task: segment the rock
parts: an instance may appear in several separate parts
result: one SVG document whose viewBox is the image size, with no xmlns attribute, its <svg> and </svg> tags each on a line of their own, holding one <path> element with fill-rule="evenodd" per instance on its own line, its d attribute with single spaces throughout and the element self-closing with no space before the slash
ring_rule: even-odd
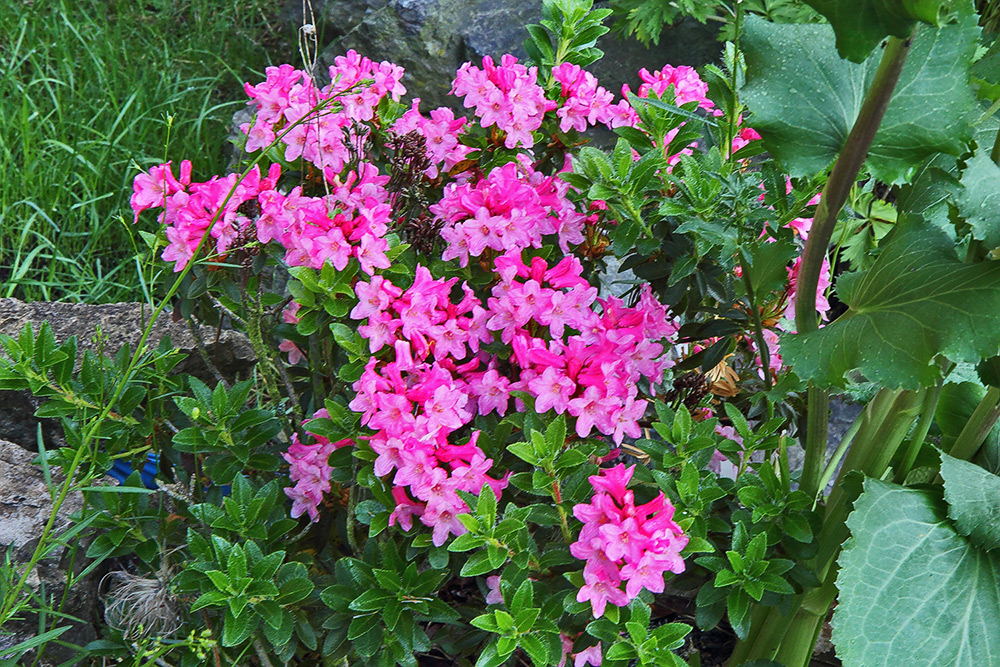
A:
<svg viewBox="0 0 1000 667">
<path fill-rule="evenodd" d="M 30 560 L 52 511 L 52 499 L 41 468 L 32 464 L 34 455 L 14 443 L 0 440 L 0 548 L 9 548 L 12 561 L 16 568 L 25 564 Z M 83 645 L 97 638 L 95 627 L 98 621 L 98 586 L 101 574 L 95 571 L 74 582 L 67 596 L 63 612 L 79 619 L 59 639 L 78 645 Z M 27 579 L 26 586 L 36 593 L 41 593 L 58 604 L 66 582 L 66 574 L 71 566 L 69 548 L 57 547 L 38 563 Z M 0 647 L 6 648 L 37 635 L 38 619 L 30 614 L 24 614 L 20 620 L 10 622 L 3 628 L 7 636 L 0 637 Z M 67 496 L 54 522 L 50 536 L 55 537 L 71 526 L 69 515 L 82 509 L 83 501 L 81 494 L 77 492 Z M 50 644 L 45 653 L 46 659 L 58 664 L 75 656 L 76 651 Z M 82 542 L 72 562 L 73 571 L 80 575 L 89 562 L 83 555 L 87 545 Z M 58 471 L 52 470 L 52 483 L 57 485 L 64 481 Z M 63 626 L 68 621 L 60 620 L 56 626 Z"/>
<path fill-rule="evenodd" d="M 143 325 L 150 313 L 148 306 L 138 303 L 125 303 L 98 305 L 45 302 L 27 303 L 13 298 L 0 299 L 0 333 L 16 337 L 29 321 L 36 335 L 44 321 L 49 323 L 58 343 L 76 335 L 80 360 L 85 349 L 111 356 L 127 344 L 133 351 L 142 336 Z M 57 424 L 49 420 L 38 420 L 33 415 L 39 404 L 28 392 L 0 392 L 0 436 L 31 450 L 37 449 L 37 429 L 41 422 L 44 442 L 61 442 L 61 432 Z M 244 334 L 231 330 L 223 330 L 218 336 L 215 328 L 201 325 L 198 329 L 210 359 L 223 376 L 231 379 L 248 371 L 255 361 L 253 348 Z M 218 381 L 198 353 L 194 336 L 186 323 L 172 321 L 169 313 L 164 313 L 157 321 L 146 343 L 154 349 L 164 337 L 169 337 L 172 344 L 187 355 L 174 371 L 193 374 L 212 386 Z M 101 338 L 94 336 L 99 330 Z"/>
<path fill-rule="evenodd" d="M 318 33 L 321 37 L 320 75 L 340 55 L 351 49 L 377 61 L 388 60 L 406 68 L 404 80 L 409 97 L 419 97 L 425 110 L 439 106 L 461 107 L 460 100 L 448 95 L 455 71 L 466 61 L 479 62 L 486 54 L 498 59 L 501 54 L 510 53 L 524 60 L 523 42 L 528 35 L 525 26 L 541 21 L 541 3 L 536 0 L 313 0 Z M 602 37 L 598 45 L 607 55 L 590 68 L 606 88 L 619 95 L 623 82 L 636 89 L 639 81 L 637 73 L 640 68 L 658 69 L 665 64 L 699 66 L 716 60 L 721 52 L 716 27 L 687 20 L 664 31 L 659 44 L 646 47 L 634 39 L 621 39 L 610 33 Z M 302 15 L 297 2 L 285 19 L 296 26 L 302 25 Z"/>
</svg>

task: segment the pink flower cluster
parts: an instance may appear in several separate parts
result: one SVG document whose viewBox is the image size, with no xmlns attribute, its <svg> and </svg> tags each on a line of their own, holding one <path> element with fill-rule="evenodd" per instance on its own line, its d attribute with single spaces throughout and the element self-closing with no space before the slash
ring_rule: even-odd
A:
<svg viewBox="0 0 1000 667">
<path fill-rule="evenodd" d="M 612 129 L 621 126 L 635 126 L 638 121 L 638 116 L 625 98 L 613 104 L 614 95 L 599 85 L 596 77 L 579 66 L 569 63 L 563 63 L 552 69 L 553 79 L 560 84 L 560 95 L 563 99 L 561 106 L 555 112 L 560 121 L 559 128 L 563 133 L 573 129 L 581 132 L 592 126 L 601 123 Z"/>
<path fill-rule="evenodd" d="M 318 508 L 323 499 L 324 494 L 332 490 L 330 481 L 332 469 L 328 464 L 329 457 L 335 449 L 355 444 L 348 438 L 333 443 L 323 436 L 313 435 L 316 442 L 311 444 L 302 443 L 296 434 L 292 434 L 289 450 L 281 455 L 290 464 L 289 477 L 295 483 L 293 487 L 286 488 L 285 493 L 293 502 L 291 517 L 296 518 L 307 512 L 313 522 L 318 521 L 319 517 Z M 313 419 L 330 418 L 325 408 L 314 412 Z M 305 425 L 311 420 L 305 420 Z"/>
<path fill-rule="evenodd" d="M 832 286 L 831 269 L 828 257 L 824 257 L 817 286 L 816 299 L 816 309 L 823 320 L 827 320 L 827 315 L 830 309 L 830 305 L 825 293 Z M 797 294 L 797 281 L 803 257 L 799 256 L 787 270 L 789 279 L 788 298 L 788 304 L 785 310 L 784 316 L 794 323 L 795 317 L 795 302 Z"/>
<path fill-rule="evenodd" d="M 597 298 L 597 291 L 581 276 L 582 263 L 570 255 L 551 268 L 538 256 L 525 266 L 518 251 L 497 258 L 496 266 L 501 278 L 488 301 L 488 329 L 500 332 L 500 339 L 513 347 L 512 361 L 520 368 L 520 376 L 509 388 L 533 394 L 537 413 L 553 410 L 576 418 L 575 429 L 579 437 L 587 437 L 593 429 L 610 436 L 619 444 L 625 435 L 640 436 L 638 423 L 648 404 L 637 396 L 641 379 L 652 385 L 660 381 L 664 370 L 672 365 L 659 341 L 676 333 L 676 324 L 668 318 L 666 308 L 656 300 L 648 286 L 643 287 L 637 307 L 627 308 L 618 297 Z M 595 302 L 601 306 L 600 315 L 591 308 Z"/>
<path fill-rule="evenodd" d="M 569 185 L 555 176 L 547 176 L 535 170 L 527 160 L 509 163 L 494 169 L 485 177 L 475 182 L 453 183 L 446 186 L 441 200 L 429 207 L 432 214 L 445 223 L 440 235 L 447 245 L 442 256 L 444 260 L 458 259 L 462 267 L 467 266 L 470 256 L 477 257 L 489 250 L 497 252 L 517 251 L 529 247 L 541 247 L 544 235 L 557 235 L 560 247 L 567 253 L 570 245 L 584 242 L 583 230 L 586 216 L 577 212 L 567 197 Z"/>
<path fill-rule="evenodd" d="M 569 547 L 573 556 L 586 562 L 583 573 L 585 584 L 576 595 L 579 602 L 590 601 L 595 619 L 602 616 L 608 602 L 620 607 L 637 597 L 643 588 L 655 593 L 664 592 L 664 572 L 681 573 L 685 567 L 680 553 L 689 542 L 679 525 L 673 520 L 674 508 L 662 492 L 650 502 L 636 507 L 633 492 L 626 489 L 635 468 L 620 464 L 614 468 L 601 470 L 599 475 L 588 477 L 595 493 L 590 503 L 575 505 L 573 515 L 584 524 L 578 539 Z M 623 580 L 626 584 L 624 592 L 620 587 Z"/>
<path fill-rule="evenodd" d="M 185 160 L 181 166 L 181 179 L 175 179 L 171 172 L 171 162 L 152 167 L 148 173 L 137 175 L 133 183 L 133 194 L 130 201 L 136 220 L 142 211 L 151 208 L 164 208 L 158 219 L 167 226 L 166 233 L 168 245 L 161 257 L 166 261 L 175 263 L 175 271 L 181 271 L 190 260 L 207 232 L 216 241 L 213 245 L 216 253 L 225 253 L 242 229 L 251 224 L 251 219 L 239 209 L 242 202 L 256 199 L 262 194 L 273 190 L 280 175 L 280 166 L 272 165 L 267 176 L 263 178 L 255 165 L 241 182 L 237 173 L 221 177 L 216 176 L 204 183 L 191 183 L 191 163 Z"/>
<path fill-rule="evenodd" d="M 406 91 L 401 82 L 403 68 L 388 62 L 376 63 L 352 50 L 344 56 L 338 56 L 329 70 L 331 83 L 321 88 L 317 87 L 307 73 L 286 64 L 265 69 L 266 80 L 256 85 L 245 84 L 245 90 L 256 110 L 253 123 L 244 123 L 240 128 L 247 137 L 245 149 L 251 153 L 267 147 L 279 137 L 284 147 L 283 158 L 288 161 L 303 159 L 323 170 L 328 168 L 337 174 L 350 158 L 349 143 L 360 140 L 355 123 L 373 121 L 379 103 L 386 95 L 397 101 Z"/>
<path fill-rule="evenodd" d="M 651 92 L 658 97 L 662 97 L 670 86 L 674 86 L 674 103 L 679 106 L 695 101 L 699 102 L 699 107 L 707 111 L 713 111 L 714 103 L 707 97 L 708 91 L 708 85 L 702 80 L 693 67 L 665 65 L 662 69 L 651 73 L 644 68 L 639 71 L 639 75 L 643 82 L 639 87 L 637 96 L 644 98 L 649 97 Z"/>
<path fill-rule="evenodd" d="M 518 63 L 516 57 L 508 54 L 502 56 L 499 67 L 488 55 L 483 58 L 481 69 L 467 62 L 457 71 L 451 93 L 464 99 L 463 103 L 466 108 L 474 108 L 482 128 L 495 126 L 505 133 L 504 145 L 510 149 L 520 146 L 530 149 L 534 144 L 532 133 L 540 128 L 546 112 L 555 109 L 556 104 L 545 98 L 544 90 L 537 83 L 537 67 L 528 68 Z"/>
<path fill-rule="evenodd" d="M 714 108 L 714 103 L 707 97 L 708 85 L 700 77 L 694 68 L 687 66 L 677 66 L 665 65 L 662 69 L 651 73 L 643 67 L 638 74 L 643 82 L 639 87 L 636 97 L 645 98 L 653 96 L 662 98 L 672 85 L 674 93 L 673 103 L 679 106 L 692 102 L 697 102 L 700 108 L 716 116 L 723 115 L 722 111 Z M 684 147 L 671 147 L 671 142 L 680 130 L 680 126 L 668 132 L 664 139 L 664 147 L 670 165 L 676 164 L 682 155 L 691 155 L 697 143 Z M 754 140 L 760 139 L 760 135 L 752 128 L 743 127 L 733 140 L 731 152 L 735 152 Z M 626 84 L 622 90 L 624 96 L 631 92 Z M 639 126 L 639 118 L 635 116 L 632 126 Z"/>
<path fill-rule="evenodd" d="M 433 279 L 425 267 L 417 266 L 415 283 L 405 292 L 378 275 L 368 283 L 358 283 L 359 304 L 351 313 L 352 318 L 369 320 L 358 329 L 368 340 L 373 354 L 387 346 L 392 349 L 392 361 L 382 361 L 373 355 L 360 379 L 353 385 L 357 394 L 350 404 L 351 409 L 362 414 L 362 424 L 377 432 L 368 441 L 378 456 L 373 467 L 376 475 L 385 476 L 395 470 L 393 494 L 397 504 L 390 517 L 390 525 L 398 523 L 408 531 L 415 515 L 433 531 L 433 543 L 440 547 L 450 534 L 459 535 L 467 531 L 456 516 L 469 510 L 457 490 L 478 494 L 486 483 L 491 485 L 498 498 L 507 481 L 488 477 L 492 462 L 476 444 L 480 432 L 474 431 L 466 443 L 453 446 L 447 438 L 473 420 L 477 387 L 484 384 L 474 372 L 480 361 L 476 358 L 458 364 L 471 352 L 478 351 L 480 341 L 491 338 L 484 324 L 485 313 L 471 290 L 463 284 L 464 297 L 457 305 L 450 302 L 450 291 L 458 279 Z"/>
<path fill-rule="evenodd" d="M 152 207 L 164 208 L 158 219 L 165 225 L 168 245 L 161 258 L 174 263 L 174 271 L 181 271 L 192 258 L 207 230 L 215 241 L 214 252 L 225 254 L 240 234 L 249 231 L 251 239 L 264 243 L 276 241 L 286 249 L 285 261 L 292 266 L 305 265 L 318 269 L 327 261 L 341 271 L 352 257 L 356 258 L 364 271 L 370 275 L 378 268 L 388 268 L 386 233 L 392 216 L 385 185 L 389 177 L 380 175 L 374 165 L 362 163 L 342 180 L 339 175 L 329 175 L 330 194 L 319 197 L 303 196 L 298 186 L 286 195 L 275 189 L 281 166 L 272 163 L 267 177 L 262 177 L 256 165 L 238 185 L 238 174 L 216 177 L 205 183 L 190 183 L 190 162 L 182 163 L 180 181 L 172 176 L 169 163 L 151 168 L 149 172 L 136 176 L 131 204 L 137 218 L 140 212 Z M 248 202 L 256 203 L 256 214 L 244 205 Z"/>
<path fill-rule="evenodd" d="M 431 164 L 426 173 L 429 178 L 436 178 L 441 171 L 448 172 L 467 157 L 473 149 L 459 142 L 459 137 L 466 125 L 468 119 L 455 117 L 453 111 L 445 106 L 431 111 L 429 120 L 419 112 L 420 98 L 414 98 L 412 105 L 393 125 L 393 131 L 400 134 L 407 134 L 416 130 L 426 141 L 426 151 Z"/>
</svg>

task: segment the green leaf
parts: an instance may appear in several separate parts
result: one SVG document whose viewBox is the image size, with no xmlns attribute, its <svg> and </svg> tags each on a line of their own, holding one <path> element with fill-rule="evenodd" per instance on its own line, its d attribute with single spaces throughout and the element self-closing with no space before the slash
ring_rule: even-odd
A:
<svg viewBox="0 0 1000 667">
<path fill-rule="evenodd" d="M 488 528 L 492 528 L 496 520 L 497 504 L 496 497 L 492 489 L 489 485 L 484 485 L 479 497 L 477 504 L 476 513 L 484 522 Z"/>
<path fill-rule="evenodd" d="M 840 595 L 833 622 L 833 640 L 845 665 L 1000 665 L 1000 585 L 1000 558 L 977 548 L 956 532 L 946 515 L 944 504 L 934 492 L 903 488 L 868 478 L 847 523 L 852 535 L 841 555 L 837 585 Z"/>
<path fill-rule="evenodd" d="M 944 0 L 804 0 L 811 6 L 828 19 L 837 36 L 836 45 L 841 56 L 857 62 L 863 62 L 872 50 L 888 35 L 904 39 L 909 36 L 917 20 L 937 24 Z"/>
<path fill-rule="evenodd" d="M 218 590 L 225 592 L 230 591 L 230 580 L 225 573 L 219 570 L 210 570 L 205 573 Z"/>
<path fill-rule="evenodd" d="M 519 638 L 519 644 L 530 657 L 534 665 L 541 666 L 549 664 L 546 647 L 538 637 L 531 635 L 526 635 Z"/>
<path fill-rule="evenodd" d="M 566 437 L 566 419 L 565 414 L 561 414 L 546 428 L 545 439 L 548 453 L 551 455 L 561 451 L 565 443 Z"/>
<path fill-rule="evenodd" d="M 496 642 L 491 642 L 483 651 L 475 663 L 475 667 L 497 667 L 502 664 L 506 659 L 506 655 L 501 656 L 498 652 Z"/>
<path fill-rule="evenodd" d="M 824 25 L 779 25 L 749 16 L 746 24 L 745 49 L 748 76 L 741 96 L 753 113 L 752 125 L 760 132 L 768 149 L 792 176 L 810 176 L 826 168 L 840 152 L 861 108 L 862 101 L 877 68 L 879 53 L 861 65 L 840 60 L 835 52 L 832 29 Z M 922 159 L 937 152 L 959 155 L 972 136 L 969 121 L 976 108 L 974 96 L 968 82 L 968 68 L 979 31 L 972 15 L 936 30 L 924 27 L 916 36 L 895 91 L 871 147 L 867 161 L 874 177 L 891 184 L 906 179 Z"/>
<path fill-rule="evenodd" d="M 948 505 L 948 515 L 955 523 L 955 527 L 960 534 L 967 536 L 974 545 L 988 551 L 1000 547 L 1000 477 L 972 463 L 951 457 L 942 453 L 941 475 L 944 480 L 945 498 Z"/>
<path fill-rule="evenodd" d="M 765 242 L 753 246 L 750 253 L 749 261 L 742 268 L 748 275 L 758 301 L 763 300 L 770 292 L 784 289 L 788 280 L 787 266 L 797 256 L 798 251 L 792 243 L 786 240 L 780 240 L 771 243 Z"/>
<path fill-rule="evenodd" d="M 252 613 L 247 613 L 237 617 L 233 615 L 231 611 L 227 610 L 225 614 L 222 641 L 222 645 L 228 647 L 239 645 L 249 638 L 260 622 L 260 617 Z"/>
<path fill-rule="evenodd" d="M 983 240 L 989 250 L 1000 246 L 1000 168 L 990 158 L 989 148 L 981 146 L 969 160 L 961 178 L 962 190 L 956 202 L 960 213 L 972 228 L 973 235 L 976 239 Z"/>
<path fill-rule="evenodd" d="M 496 568 L 491 563 L 486 550 L 474 553 L 466 562 L 461 569 L 460 576 L 465 577 L 471 577 L 481 575 L 491 571 Z"/>
<path fill-rule="evenodd" d="M 910 221 L 895 232 L 869 271 L 842 275 L 836 286 L 841 300 L 851 307 L 840 319 L 815 332 L 782 337 L 782 354 L 799 376 L 824 386 L 843 385 L 846 371 L 859 369 L 866 379 L 889 387 L 913 388 L 935 384 L 941 369 L 931 360 L 940 353 L 955 362 L 974 362 L 994 354 L 1000 346 L 1000 263 L 965 264 L 955 255 L 954 244 L 943 231 L 925 222 Z"/>
</svg>

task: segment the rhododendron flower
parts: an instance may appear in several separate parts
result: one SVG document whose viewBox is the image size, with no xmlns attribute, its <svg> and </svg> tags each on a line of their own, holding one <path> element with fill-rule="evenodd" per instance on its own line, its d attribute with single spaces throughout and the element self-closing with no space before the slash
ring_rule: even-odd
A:
<svg viewBox="0 0 1000 667">
<path fill-rule="evenodd" d="M 661 492 L 651 502 L 635 507 L 633 491 L 626 489 L 635 468 L 620 464 L 610 469 L 603 469 L 589 480 L 595 492 L 591 502 L 574 506 L 573 513 L 584 525 L 577 540 L 569 547 L 573 556 L 587 561 L 583 573 L 585 584 L 578 593 L 577 601 L 590 601 L 595 619 L 601 617 L 608 603 L 623 607 L 644 589 L 656 593 L 664 591 L 663 573 L 667 572 L 680 573 L 685 569 L 680 553 L 687 544 L 688 538 L 673 520 L 674 508 Z M 620 587 L 623 580 L 627 583 L 624 592 Z"/>
<path fill-rule="evenodd" d="M 500 588 L 500 575 L 495 575 L 493 576 L 487 577 L 486 582 L 488 589 L 488 591 L 484 601 L 488 604 L 502 604 L 504 601 Z"/>
<path fill-rule="evenodd" d="M 457 71 L 451 93 L 464 99 L 462 104 L 467 108 L 474 108 L 482 128 L 495 126 L 506 133 L 505 146 L 510 149 L 520 146 L 531 148 L 534 143 L 532 132 L 539 129 L 546 111 L 555 108 L 555 103 L 545 99 L 544 91 L 537 83 L 537 67 L 528 68 L 518 62 L 514 56 L 507 54 L 502 57 L 499 67 L 488 55 L 483 58 L 481 69 L 467 62 Z"/>
<path fill-rule="evenodd" d="M 290 448 L 281 456 L 290 464 L 289 477 L 295 483 L 293 487 L 285 488 L 286 495 L 293 500 L 291 516 L 296 519 L 304 513 L 308 513 L 312 521 L 319 521 L 318 507 L 322 503 L 324 494 L 331 490 L 330 477 L 332 470 L 328 463 L 329 456 L 337 448 L 354 445 L 353 441 L 349 439 L 332 442 L 324 437 L 312 434 L 316 442 L 311 444 L 301 442 L 296 434 L 292 434 Z M 314 413 L 313 418 L 330 418 L 326 409 L 320 409 Z M 305 420 L 303 424 L 305 428 L 310 420 Z"/>
<path fill-rule="evenodd" d="M 830 309 L 830 305 L 826 297 L 826 291 L 832 286 L 831 271 L 829 259 L 824 257 L 817 286 L 816 297 L 816 310 L 820 315 L 822 320 L 826 320 Z M 797 291 L 797 281 L 802 260 L 801 256 L 796 259 L 788 270 L 789 282 L 789 290 L 788 303 L 784 315 L 789 320 L 794 322 L 796 313 L 795 306 Z"/>
<path fill-rule="evenodd" d="M 574 661 L 574 667 L 584 667 L 584 665 L 591 665 L 598 667 L 602 664 L 602 658 L 601 643 L 597 644 L 575 654 Z"/>
</svg>

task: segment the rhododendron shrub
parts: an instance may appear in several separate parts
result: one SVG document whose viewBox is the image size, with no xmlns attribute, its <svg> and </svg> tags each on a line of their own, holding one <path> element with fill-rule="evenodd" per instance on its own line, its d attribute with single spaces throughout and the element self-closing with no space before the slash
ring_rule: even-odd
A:
<svg viewBox="0 0 1000 667">
<path fill-rule="evenodd" d="M 253 118 L 241 126 L 242 173 L 204 178 L 185 161 L 154 166 L 135 178 L 132 205 L 137 220 L 161 225 L 151 245 L 179 280 L 177 313 L 244 328 L 258 356 L 259 396 L 285 422 L 284 437 L 276 438 L 289 514 L 301 527 L 288 551 L 324 584 L 318 593 L 279 597 L 259 612 L 270 648 L 284 661 L 318 648 L 340 660 L 415 662 L 413 655 L 435 651 L 496 666 L 522 652 L 536 664 L 620 664 L 643 655 L 644 664 L 675 664 L 686 628 L 663 617 L 647 639 L 636 633 L 673 576 L 701 586 L 709 625 L 751 598 L 787 592 L 772 581 L 710 581 L 714 558 L 699 566 L 692 556 L 728 548 L 729 518 L 740 490 L 775 471 L 765 452 L 779 449 L 781 417 L 757 413 L 755 434 L 734 400 L 744 386 L 772 389 L 792 378 L 779 353 L 778 330 L 788 330 L 798 268 L 796 238 L 815 202 L 797 201 L 813 185 L 757 168 L 750 160 L 760 137 L 738 109 L 710 96 L 711 86 L 731 80 L 719 69 L 704 79 L 690 66 L 638 71 L 636 89 L 608 90 L 587 70 L 604 13 L 569 0 L 546 6 L 564 25 L 532 32 L 533 63 L 507 55 L 462 65 L 451 84 L 457 108 L 422 109 L 419 100 L 405 101 L 405 71 L 352 52 L 337 58 L 321 80 L 289 65 L 268 68 L 263 81 L 245 85 Z M 599 124 L 620 136 L 610 153 L 588 146 L 588 131 Z M 777 519 L 753 529 L 768 536 L 773 554 L 785 549 Z M 220 619 L 229 633 L 242 616 L 232 608 Z M 273 474 L 253 468 L 250 457 L 238 464 L 243 475 Z M 549 56 L 542 34 L 562 45 Z M 720 192 L 720 171 L 733 192 Z"/>
<path fill-rule="evenodd" d="M 543 0 L 543 24 L 529 27 L 524 58 L 498 54 L 458 67 L 449 108 L 428 109 L 406 95 L 406 71 L 350 51 L 326 70 L 279 65 L 245 86 L 251 118 L 241 126 L 233 174 L 198 174 L 186 155 L 149 166 L 133 180 L 133 217 L 151 254 L 140 266 L 154 307 L 140 342 L 110 358 L 57 338 L 49 325 L 0 339 L 0 389 L 30 390 L 43 400 L 37 416 L 61 419 L 64 434 L 38 460 L 63 472 L 48 526 L 28 562 L 0 565 L 0 626 L 45 602 L 24 588 L 57 544 L 90 571 L 108 567 L 104 635 L 82 652 L 118 662 L 214 667 L 225 665 L 564 665 L 807 664 L 834 602 L 834 641 L 845 664 L 927 664 L 925 645 L 899 639 L 927 636 L 938 655 L 990 664 L 996 641 L 956 620 L 975 607 L 984 626 L 996 625 L 996 537 L 988 501 L 996 492 L 1000 286 L 991 187 L 997 182 L 995 53 L 969 4 L 927 1 L 893 12 L 869 3 L 851 15 L 828 10 L 830 25 L 772 23 L 734 2 L 731 42 L 717 63 L 697 68 L 652 62 L 618 92 L 590 72 L 608 13 L 586 0 Z M 871 399 L 834 452 L 828 445 L 829 396 L 836 390 Z M 166 339 L 153 351 L 148 338 L 166 312 L 187 323 L 197 355 L 188 364 Z M 15 648 L 15 661 L 65 630 L 65 609 L 37 616 L 38 635 Z M 81 493 L 85 502 L 68 533 L 52 534 L 62 502 Z M 242 333 L 254 357 L 233 371 L 224 352 Z M 688 638 L 692 622 L 705 632 L 720 627 L 736 644 Z M 925 609 L 895 604 L 937 590 L 954 590 Z M 105 471 L 123 480 L 121 488 L 98 481 Z"/>
</svg>

